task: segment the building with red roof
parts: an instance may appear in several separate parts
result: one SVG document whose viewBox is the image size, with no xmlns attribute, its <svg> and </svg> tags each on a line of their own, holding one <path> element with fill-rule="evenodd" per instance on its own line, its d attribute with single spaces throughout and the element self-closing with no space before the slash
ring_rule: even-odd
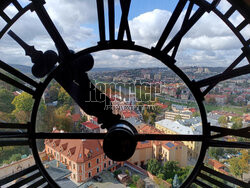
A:
<svg viewBox="0 0 250 188">
<path fill-rule="evenodd" d="M 228 175 L 228 171 L 229 171 L 227 167 L 225 165 L 214 159 L 209 159 L 208 162 L 208 164 L 212 166 L 213 168 L 213 169 L 226 175 Z"/>
<path fill-rule="evenodd" d="M 161 109 L 165 109 L 169 106 L 162 103 L 155 103 L 155 106 L 159 106 Z"/>
<path fill-rule="evenodd" d="M 111 169 L 111 171 L 115 170 L 118 163 L 114 162 L 105 155 L 102 148 L 103 144 L 101 140 L 96 140 L 74 139 L 45 139 L 45 151 L 48 156 L 51 160 L 55 160 L 59 161 L 67 166 L 67 167 L 71 172 L 71 180 L 79 183 L 85 181 L 106 169 Z M 64 132 L 58 130 L 57 131 L 54 127 L 53 132 L 57 133 Z"/>
<path fill-rule="evenodd" d="M 100 126 L 93 123 L 89 121 L 81 123 L 82 127 L 82 131 L 85 132 L 99 133 L 100 131 Z"/>
<path fill-rule="evenodd" d="M 205 96 L 205 100 L 208 102 L 212 99 L 214 99 L 217 104 L 226 104 L 228 100 L 228 96 L 226 95 L 220 95 L 212 94 L 208 94 Z"/>
<path fill-rule="evenodd" d="M 187 146 L 185 146 L 182 142 L 166 141 L 151 141 L 145 140 L 147 141 L 142 141 L 137 143 L 137 145 L 136 150 L 134 154 L 128 161 L 136 165 L 143 166 L 151 159 L 154 158 L 158 160 L 166 162 L 167 161 L 178 161 L 181 167 L 185 167 L 187 164 Z M 146 125 L 142 125 L 138 127 L 138 133 L 143 134 L 165 134 L 152 126 Z"/>
<path fill-rule="evenodd" d="M 81 118 L 80 114 L 73 114 L 71 115 L 73 122 L 78 122 L 82 119 Z"/>
<path fill-rule="evenodd" d="M 127 119 L 133 117 L 138 118 L 139 116 L 135 111 L 131 110 L 122 110 L 120 113 L 120 114 L 123 119 Z"/>
</svg>

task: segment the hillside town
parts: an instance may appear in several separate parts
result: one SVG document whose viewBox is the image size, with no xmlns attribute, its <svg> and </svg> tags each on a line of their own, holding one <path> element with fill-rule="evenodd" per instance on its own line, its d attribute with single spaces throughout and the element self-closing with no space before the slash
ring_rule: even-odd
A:
<svg viewBox="0 0 250 188">
<path fill-rule="evenodd" d="M 129 160 L 122 162 L 111 161 L 102 150 L 103 140 L 46 139 L 37 141 L 41 159 L 48 172 L 59 185 L 64 184 L 70 187 L 99 186 L 104 182 L 109 181 L 109 186 L 119 183 L 120 186 L 155 187 L 172 187 L 177 184 L 182 184 L 194 167 L 199 157 L 202 142 L 192 141 L 151 141 L 147 140 L 138 142 L 135 153 Z M 90 77 L 97 87 L 101 84 L 107 85 L 123 83 L 118 87 L 99 88 L 111 99 L 113 113 L 120 114 L 122 119 L 129 122 L 142 134 L 169 134 L 202 135 L 203 131 L 199 109 L 191 92 L 183 82 L 167 68 L 146 68 L 142 69 L 111 71 L 96 71 L 90 72 Z M 106 129 L 102 129 L 96 117 L 88 115 L 79 107 L 59 84 L 53 80 L 48 86 L 43 94 L 39 109 L 36 131 L 41 132 L 63 133 L 68 132 L 101 133 L 105 133 Z M 217 85 L 205 98 L 204 102 L 207 112 L 208 122 L 214 126 L 238 129 L 250 126 L 250 81 L 249 76 L 228 80 Z M 248 150 L 240 149 L 210 148 L 207 152 L 204 163 L 211 168 L 224 174 L 237 177 L 245 181 L 249 181 L 249 161 L 250 155 Z M 26 111 L 18 102 L 21 97 L 28 101 L 32 101 L 29 96 L 22 91 L 7 87 L 1 83 L 2 96 L 10 95 L 8 107 L 8 111 L 1 111 L 0 115 L 1 121 L 26 122 L 32 109 L 32 104 Z M 23 150 L 23 153 L 15 153 L 13 149 L 6 147 L 3 149 L 12 151 L 6 156 L 2 155 L 0 171 L 5 172 L 0 179 L 14 173 L 33 164 L 34 160 L 29 150 Z M 219 68 L 186 67 L 182 70 L 191 78 L 197 80 L 216 74 Z M 240 174 L 236 173 L 234 169 L 237 162 L 243 159 L 247 161 Z M 243 141 L 241 137 L 225 136 L 223 141 Z M 153 87 L 153 92 L 147 89 Z"/>
</svg>

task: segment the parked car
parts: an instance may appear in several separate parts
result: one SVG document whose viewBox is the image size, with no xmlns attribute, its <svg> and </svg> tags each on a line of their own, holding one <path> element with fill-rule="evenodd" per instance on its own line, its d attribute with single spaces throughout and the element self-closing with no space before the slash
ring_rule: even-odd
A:
<svg viewBox="0 0 250 188">
<path fill-rule="evenodd" d="M 99 182 L 102 182 L 104 180 L 99 176 L 94 176 L 93 179 Z"/>
</svg>

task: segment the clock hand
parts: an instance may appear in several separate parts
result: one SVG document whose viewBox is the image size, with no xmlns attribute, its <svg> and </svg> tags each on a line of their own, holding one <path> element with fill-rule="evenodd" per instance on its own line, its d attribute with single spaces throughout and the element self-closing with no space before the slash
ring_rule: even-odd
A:
<svg viewBox="0 0 250 188">
<path fill-rule="evenodd" d="M 60 85 L 66 90 L 75 101 L 87 114 L 92 115 L 98 117 L 98 121 L 103 124 L 103 128 L 108 128 L 112 121 L 118 121 L 121 117 L 118 115 L 114 115 L 112 112 L 112 107 L 110 99 L 98 90 L 91 82 L 88 77 L 86 72 L 90 70 L 93 66 L 93 59 L 91 55 L 87 55 L 78 58 L 73 61 L 70 65 L 65 65 L 65 67 L 59 71 L 55 78 Z M 31 46 L 26 43 L 11 30 L 7 33 L 25 50 L 26 55 L 29 56 L 34 64 L 32 67 L 32 71 L 33 75 L 39 78 L 43 77 L 51 71 L 54 67 L 58 60 L 57 54 L 53 51 L 49 50 L 44 53 L 35 49 L 34 46 Z"/>
<path fill-rule="evenodd" d="M 68 64 L 58 68 L 58 72 L 55 77 L 56 81 L 66 90 L 75 101 L 87 114 L 95 116 L 98 118 L 98 122 L 103 124 L 101 128 L 108 128 L 110 127 L 120 120 L 120 115 L 116 115 L 112 113 L 112 105 L 110 99 L 93 85 L 89 79 L 87 72 L 93 67 L 94 63 L 93 57 L 89 53 L 88 55 L 82 56 L 72 61 L 72 63 Z"/>
<path fill-rule="evenodd" d="M 31 62 L 35 64 L 32 66 L 32 74 L 36 77 L 41 78 L 43 77 L 51 71 L 54 67 L 58 60 L 58 56 L 55 51 L 49 50 L 43 53 L 42 51 L 39 51 L 34 48 L 34 46 L 31 46 L 26 43 L 11 30 L 7 33 L 24 49 L 26 56 L 32 57 L 31 58 Z"/>
<path fill-rule="evenodd" d="M 110 99 L 93 85 L 89 79 L 87 73 L 93 67 L 94 63 L 93 57 L 89 54 L 87 55 L 78 57 L 72 60 L 71 63 L 63 64 L 56 69 L 55 79 L 69 94 L 75 101 L 87 114 L 96 116 L 98 119 L 98 123 L 102 123 L 102 128 L 108 129 L 108 132 L 104 138 L 103 149 L 108 157 L 116 161 L 123 161 L 129 159 L 134 153 L 136 148 L 137 142 L 135 138 L 136 130 L 131 124 L 123 120 L 120 120 L 121 116 L 112 113 L 112 105 Z M 34 47 L 27 44 L 13 32 L 9 30 L 8 34 L 25 50 L 26 55 L 30 56 L 33 63 L 32 72 L 35 77 L 42 77 L 49 73 L 54 67 L 58 60 L 57 54 L 53 51 L 49 50 L 44 53 L 41 51 L 37 51 Z"/>
</svg>

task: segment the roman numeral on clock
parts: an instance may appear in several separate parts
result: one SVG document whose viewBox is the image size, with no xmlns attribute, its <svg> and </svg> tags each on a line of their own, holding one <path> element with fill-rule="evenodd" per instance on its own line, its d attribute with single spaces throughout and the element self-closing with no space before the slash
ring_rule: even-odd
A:
<svg viewBox="0 0 250 188">
<path fill-rule="evenodd" d="M 194 180 L 194 184 L 196 184 L 202 187 L 207 187 L 209 188 L 213 186 L 224 188 L 225 187 L 231 188 L 231 185 L 230 186 L 226 184 L 221 181 L 222 180 L 229 183 L 235 186 L 237 186 L 245 188 L 249 187 L 249 184 L 245 182 L 239 180 L 233 177 L 214 170 L 208 167 L 203 164 L 201 168 L 199 173 L 197 175 L 196 179 Z"/>
<path fill-rule="evenodd" d="M 249 56 L 250 49 L 246 52 L 244 52 L 238 56 L 232 64 L 222 73 L 197 81 L 196 84 L 197 87 L 200 88 L 206 87 L 204 91 L 202 91 L 203 96 L 204 96 L 220 82 L 225 80 L 233 78 L 239 76 L 243 75 L 248 74 L 250 73 L 250 64 L 235 68 L 244 58 Z"/>
<path fill-rule="evenodd" d="M 119 41 L 123 41 L 124 39 L 125 33 L 128 41 L 132 41 L 131 34 L 129 27 L 128 21 L 128 17 L 131 1 L 132 0 L 120 0 L 120 4 L 122 12 L 119 29 L 118 28 L 118 33 L 117 40 Z M 104 0 L 96 0 L 97 6 L 98 19 L 99 29 L 100 41 L 101 43 L 107 41 L 106 36 L 105 19 Z M 114 0 L 108 0 L 108 10 L 109 38 L 110 42 L 115 40 L 115 4 Z"/>
<path fill-rule="evenodd" d="M 1 69 L 3 70 L 7 72 L 8 72 L 8 74 L 4 74 L 1 70 L 0 73 L 0 80 L 2 80 L 9 84 L 10 84 L 34 96 L 35 95 L 35 91 L 39 85 L 37 82 L 27 76 L 10 66 L 4 62 L 0 60 L 0 71 Z"/>
<path fill-rule="evenodd" d="M 205 1 L 190 1 L 187 9 L 180 29 L 165 47 L 163 47 L 167 40 L 177 21 L 181 15 L 181 14 L 184 10 L 187 0 L 180 0 L 177 5 L 166 26 L 159 40 L 156 45 L 153 49 L 156 49 L 161 51 L 167 54 L 168 53 L 172 50 L 173 50 L 171 57 L 172 55 L 173 59 L 176 55 L 178 48 L 183 37 L 203 15 L 205 12 L 209 12 L 214 8 L 215 8 L 219 1 L 217 0 L 213 1 L 211 4 Z M 190 17 L 193 8 L 195 2 L 199 7 L 198 9 L 194 11 L 193 15 Z"/>
</svg>

